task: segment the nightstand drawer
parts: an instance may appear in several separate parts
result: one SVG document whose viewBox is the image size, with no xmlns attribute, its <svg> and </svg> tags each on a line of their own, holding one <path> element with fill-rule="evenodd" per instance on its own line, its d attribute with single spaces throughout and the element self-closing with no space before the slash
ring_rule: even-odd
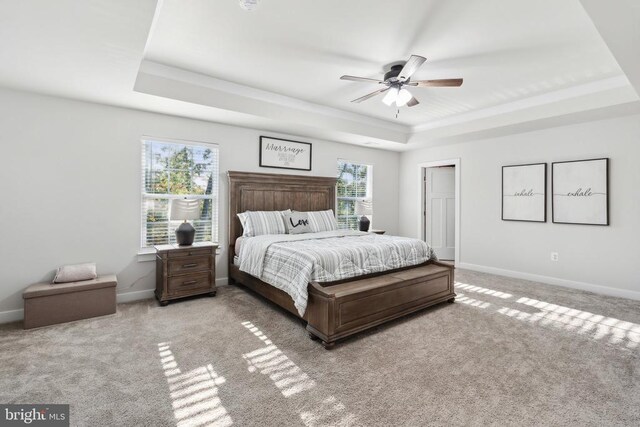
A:
<svg viewBox="0 0 640 427">
<path fill-rule="evenodd" d="M 188 248 L 183 249 L 182 248 L 172 251 L 167 252 L 168 258 L 172 258 L 192 256 L 202 256 L 211 254 L 211 248 Z"/>
<path fill-rule="evenodd" d="M 168 261 L 168 275 L 171 276 L 177 274 L 181 274 L 199 271 L 207 271 L 211 269 L 211 256 L 210 255 L 198 256 L 192 256 L 172 259 Z"/>
<path fill-rule="evenodd" d="M 206 290 L 210 288 L 212 283 L 209 272 L 188 275 L 172 277 L 168 279 L 168 293 L 171 295 L 190 292 L 190 291 L 202 289 Z"/>
</svg>

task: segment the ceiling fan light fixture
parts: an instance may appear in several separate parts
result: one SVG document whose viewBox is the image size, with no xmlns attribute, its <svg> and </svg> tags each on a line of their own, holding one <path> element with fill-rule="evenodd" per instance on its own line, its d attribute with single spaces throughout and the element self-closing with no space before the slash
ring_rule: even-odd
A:
<svg viewBox="0 0 640 427">
<path fill-rule="evenodd" d="M 383 85 L 383 89 L 378 89 L 372 92 L 350 101 L 354 103 L 360 103 L 384 93 L 383 103 L 390 107 L 395 103 L 398 108 L 396 114 L 396 119 L 400 108 L 404 106 L 415 107 L 421 103 L 404 86 L 410 86 L 413 88 L 436 87 L 457 87 L 461 86 L 463 82 L 463 78 L 424 80 L 411 80 L 412 76 L 422 65 L 426 60 L 426 58 L 418 55 L 411 55 L 408 61 L 404 62 L 404 65 L 400 64 L 392 65 L 390 70 L 385 73 L 383 80 L 367 77 L 360 77 L 349 75 L 344 75 L 339 78 L 345 80 Z"/>
<path fill-rule="evenodd" d="M 405 105 L 411 100 L 413 96 L 412 95 L 408 90 L 403 88 L 404 89 L 399 90 L 399 91 L 396 98 L 396 104 L 399 108 Z"/>
<path fill-rule="evenodd" d="M 382 102 L 388 106 L 390 106 L 395 102 L 396 102 L 399 92 L 400 91 L 396 88 L 391 88 L 387 93 L 383 99 Z"/>
<path fill-rule="evenodd" d="M 239 0 L 240 7 L 248 11 L 252 11 L 256 9 L 260 0 Z"/>
</svg>

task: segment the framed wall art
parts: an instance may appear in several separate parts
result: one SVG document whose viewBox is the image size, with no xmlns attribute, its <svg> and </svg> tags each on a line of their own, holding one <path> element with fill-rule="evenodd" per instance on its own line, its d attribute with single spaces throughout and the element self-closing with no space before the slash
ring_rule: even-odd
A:
<svg viewBox="0 0 640 427">
<path fill-rule="evenodd" d="M 557 162 L 552 163 L 552 221 L 555 223 L 597 225 L 609 225 L 609 212 L 608 181 L 609 159 L 605 158 Z"/>
<path fill-rule="evenodd" d="M 502 220 L 509 221 L 546 222 L 546 207 L 547 163 L 537 163 L 533 164 L 502 166 Z"/>
<path fill-rule="evenodd" d="M 264 136 L 260 136 L 260 147 L 259 166 L 262 167 L 311 171 L 312 163 L 312 144 L 308 143 L 269 137 Z"/>
</svg>

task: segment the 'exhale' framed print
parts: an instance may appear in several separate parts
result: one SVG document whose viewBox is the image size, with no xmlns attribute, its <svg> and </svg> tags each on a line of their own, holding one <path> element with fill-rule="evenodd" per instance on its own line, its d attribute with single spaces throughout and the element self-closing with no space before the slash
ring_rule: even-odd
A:
<svg viewBox="0 0 640 427">
<path fill-rule="evenodd" d="M 307 143 L 268 137 L 264 136 L 260 136 L 260 146 L 259 167 L 265 167 L 311 171 L 312 159 L 312 143 Z"/>
<path fill-rule="evenodd" d="M 594 159 L 560 162 L 552 162 L 552 221 L 556 223 L 598 225 L 609 225 L 608 198 L 608 180 L 609 158 Z"/>
<path fill-rule="evenodd" d="M 505 166 L 502 167 L 502 220 L 510 221 L 546 222 L 546 198 L 547 176 L 547 163 L 538 163 L 534 164 Z"/>
</svg>

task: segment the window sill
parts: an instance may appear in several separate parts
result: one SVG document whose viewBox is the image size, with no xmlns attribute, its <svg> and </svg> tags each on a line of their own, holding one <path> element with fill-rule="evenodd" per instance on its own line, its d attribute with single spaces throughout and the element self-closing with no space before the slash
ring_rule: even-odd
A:
<svg viewBox="0 0 640 427">
<path fill-rule="evenodd" d="M 146 262 L 155 261 L 155 250 L 151 248 L 142 248 L 144 249 L 140 249 L 137 255 L 137 261 L 140 262 Z"/>
</svg>

